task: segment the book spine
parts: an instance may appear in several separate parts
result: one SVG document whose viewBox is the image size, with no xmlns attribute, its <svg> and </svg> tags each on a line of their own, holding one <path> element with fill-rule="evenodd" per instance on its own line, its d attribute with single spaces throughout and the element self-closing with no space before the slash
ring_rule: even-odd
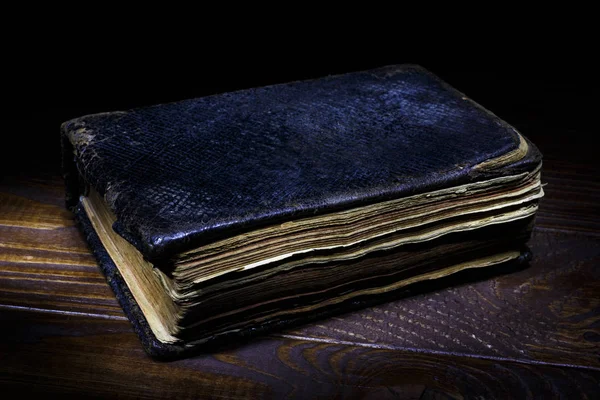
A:
<svg viewBox="0 0 600 400">
<path fill-rule="evenodd" d="M 71 142 L 69 133 L 72 128 L 73 121 L 69 121 L 62 124 L 61 129 L 61 155 L 62 171 L 65 184 L 66 192 L 65 200 L 67 209 L 74 212 L 79 200 L 80 195 L 86 194 L 88 186 L 86 184 L 77 166 L 76 159 L 76 150 Z"/>
</svg>

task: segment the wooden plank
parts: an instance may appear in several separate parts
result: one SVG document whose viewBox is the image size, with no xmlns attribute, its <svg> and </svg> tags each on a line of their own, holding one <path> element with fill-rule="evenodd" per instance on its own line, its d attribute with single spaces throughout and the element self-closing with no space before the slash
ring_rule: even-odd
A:
<svg viewBox="0 0 600 400">
<path fill-rule="evenodd" d="M 425 293 L 288 331 L 289 337 L 376 345 L 399 349 L 462 354 L 472 356 L 600 367 L 600 359 L 597 355 L 600 335 L 600 270 L 596 269 L 600 255 L 600 243 L 595 236 L 561 233 L 550 223 L 534 233 L 531 244 L 535 257 L 530 268 L 493 279 L 447 288 L 433 285 L 434 292 Z M 56 204 L 63 199 L 59 179 L 44 185 L 33 179 L 4 189 L 0 198 L 0 219 L 9 223 L 0 227 L 0 307 L 34 309 L 123 319 L 123 314 L 100 273 L 81 235 L 73 224 L 72 216 Z M 19 226 L 23 213 L 14 212 L 14 204 L 26 205 L 27 212 L 36 214 L 34 228 Z M 542 203 L 541 217 L 547 202 L 556 202 L 563 190 L 557 186 Z M 583 221 L 578 212 L 588 212 L 587 207 L 564 210 L 575 214 L 566 221 Z M 573 179 L 576 188 L 593 185 L 584 180 Z M 56 225 L 48 228 L 48 220 Z"/>
<path fill-rule="evenodd" d="M 117 315 L 123 314 L 104 278 L 99 272 L 96 262 L 76 227 L 70 226 L 42 230 L 0 225 L 0 307 L 30 307 L 55 311 L 62 311 Z"/>
<path fill-rule="evenodd" d="M 72 215 L 64 207 L 64 190 L 62 180 L 58 177 L 43 179 L 27 177 L 3 181 L 0 187 L 0 308 L 27 308 L 57 312 L 95 314 L 101 317 L 116 316 L 123 318 L 123 314 L 113 294 L 100 273 L 95 260 L 77 227 Z"/>
<path fill-rule="evenodd" d="M 0 332 L 0 385 L 25 394 L 36 393 L 91 397 L 154 398 L 344 398 L 353 399 L 422 398 L 592 398 L 600 389 L 600 371 L 461 357 L 449 354 L 431 354 L 369 346 L 284 338 L 265 338 L 215 353 L 169 363 L 154 362 L 144 354 L 126 321 L 102 321 L 94 318 L 33 313 L 18 311 L 0 311 L 1 324 L 12 328 Z"/>
<path fill-rule="evenodd" d="M 480 357 L 510 359 L 525 361 L 600 367 L 600 268 L 600 244 L 596 238 L 580 237 L 558 233 L 536 232 L 530 241 L 535 257 L 529 268 L 478 282 L 455 286 L 417 295 L 327 320 L 288 332 L 296 338 L 332 338 L 345 342 L 370 343 L 391 348 L 413 349 L 417 351 L 445 352 Z"/>
<path fill-rule="evenodd" d="M 451 280 L 411 291 L 413 296 L 278 333 L 215 353 L 172 363 L 156 363 L 146 356 L 69 214 L 62 205 L 63 191 L 61 177 L 12 179 L 0 183 L 0 319 L 4 328 L 0 336 L 0 383 L 25 391 L 106 397 L 117 393 L 126 398 L 203 397 L 241 398 L 256 397 L 313 397 L 382 398 L 398 396 L 409 398 L 511 397 L 586 398 L 600 392 L 600 298 L 598 185 L 588 167 L 549 161 L 544 172 L 547 196 L 542 202 L 536 229 L 530 244 L 535 255 L 531 267 L 496 277 L 462 276 L 473 281 L 466 283 Z"/>
<path fill-rule="evenodd" d="M 546 195 L 542 200 L 536 220 L 537 227 L 545 230 L 578 233 L 596 236 L 600 235 L 600 182 L 597 178 L 600 174 L 600 168 L 587 163 L 569 162 L 552 157 L 544 160 L 544 164 L 542 172 L 542 181 Z"/>
</svg>

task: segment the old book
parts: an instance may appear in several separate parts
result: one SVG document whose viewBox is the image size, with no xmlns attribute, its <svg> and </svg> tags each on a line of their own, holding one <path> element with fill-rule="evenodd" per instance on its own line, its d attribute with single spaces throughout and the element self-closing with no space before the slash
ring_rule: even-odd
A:
<svg viewBox="0 0 600 400">
<path fill-rule="evenodd" d="M 541 155 L 534 145 L 511 126 L 419 66 L 403 65 L 223 94 L 133 110 L 85 116 L 62 124 L 62 135 L 67 204 L 74 211 L 108 281 L 149 353 L 154 356 L 177 357 L 218 343 L 323 316 L 378 299 L 412 283 L 438 278 L 469 268 L 479 268 L 526 259 L 526 243 L 543 190 L 540 183 Z"/>
</svg>

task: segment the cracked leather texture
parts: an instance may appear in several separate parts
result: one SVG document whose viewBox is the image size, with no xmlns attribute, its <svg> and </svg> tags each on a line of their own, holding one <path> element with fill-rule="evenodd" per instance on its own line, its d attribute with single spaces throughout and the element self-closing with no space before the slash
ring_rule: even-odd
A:
<svg viewBox="0 0 600 400">
<path fill-rule="evenodd" d="M 527 154 L 520 161 L 492 170 L 473 169 L 476 165 L 515 150 L 519 144 L 518 134 L 512 127 L 420 67 L 402 65 L 311 80 L 252 89 L 126 111 L 91 115 L 65 122 L 62 127 L 63 165 L 67 188 L 67 203 L 72 209 L 88 184 L 102 194 L 118 219 L 113 228 L 135 246 L 150 260 L 166 259 L 177 253 L 220 238 L 263 226 L 490 178 L 533 170 L 541 161 L 541 154 L 530 142 Z"/>
</svg>

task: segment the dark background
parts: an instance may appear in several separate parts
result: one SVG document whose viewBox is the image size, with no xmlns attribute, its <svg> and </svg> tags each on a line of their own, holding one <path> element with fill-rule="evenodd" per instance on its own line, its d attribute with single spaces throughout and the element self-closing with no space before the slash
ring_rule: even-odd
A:
<svg viewBox="0 0 600 400">
<path fill-rule="evenodd" d="M 3 174 L 9 176 L 38 173 L 56 174 L 60 172 L 59 126 L 62 122 L 85 114 L 126 109 L 252 87 L 324 76 L 400 63 L 415 63 L 424 66 L 464 93 L 509 122 L 540 146 L 545 155 L 557 154 L 568 147 L 568 158 L 596 163 L 592 121 L 597 108 L 592 87 L 596 82 L 588 53 L 569 46 L 549 46 L 544 48 L 534 41 L 505 46 L 491 44 L 487 47 L 468 42 L 457 42 L 441 48 L 421 47 L 409 48 L 399 45 L 372 46 L 349 43 L 342 38 L 321 41 L 317 44 L 291 44 L 284 48 L 267 40 L 235 44 L 216 44 L 210 48 L 197 43 L 178 47 L 169 41 L 158 43 L 147 39 L 120 43 L 113 40 L 86 43 L 83 47 L 75 41 L 38 44 L 32 47 L 17 46 L 4 63 L 9 72 L 4 75 L 4 91 L 5 108 L 3 140 L 0 152 Z"/>
</svg>

